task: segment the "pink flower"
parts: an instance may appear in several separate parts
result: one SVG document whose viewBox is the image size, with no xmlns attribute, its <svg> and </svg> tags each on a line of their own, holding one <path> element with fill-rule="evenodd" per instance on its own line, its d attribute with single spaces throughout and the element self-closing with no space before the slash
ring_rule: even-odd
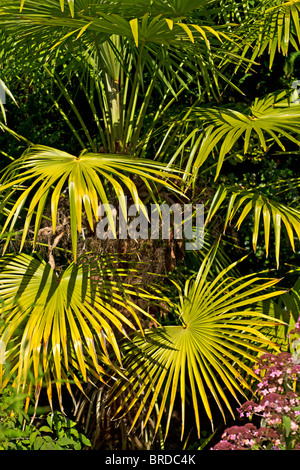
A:
<svg viewBox="0 0 300 470">
<path fill-rule="evenodd" d="M 291 430 L 293 431 L 297 431 L 299 426 L 298 427 L 298 423 L 297 425 L 294 421 L 291 421 Z"/>
<path fill-rule="evenodd" d="M 254 439 L 247 439 L 244 441 L 245 445 L 249 446 L 253 446 L 255 443 Z"/>
<path fill-rule="evenodd" d="M 293 449 L 300 450 L 300 422 L 296 422 L 300 414 L 300 396 L 299 392 L 300 364 L 293 364 L 292 358 L 292 354 L 286 352 L 276 354 L 265 354 L 261 356 L 254 368 L 255 373 L 260 374 L 261 380 L 257 385 L 257 394 L 260 399 L 259 404 L 254 401 L 249 401 L 243 404 L 238 410 L 241 417 L 245 416 L 249 418 L 256 414 L 264 419 L 260 422 L 265 424 L 258 429 L 251 423 L 241 426 L 234 426 L 225 431 L 218 449 L 246 450 L 252 448 L 265 450 L 269 449 L 288 450 L 290 444 L 286 440 L 283 417 L 285 416 L 290 419 L 290 425 L 293 438 Z M 300 332 L 300 316 L 296 328 L 298 335 Z M 299 410 L 294 408 L 299 406 Z"/>
</svg>

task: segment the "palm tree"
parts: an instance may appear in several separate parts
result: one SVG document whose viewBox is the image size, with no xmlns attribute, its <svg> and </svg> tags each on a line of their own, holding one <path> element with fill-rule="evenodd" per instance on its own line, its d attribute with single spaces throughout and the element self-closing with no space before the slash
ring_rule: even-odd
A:
<svg viewBox="0 0 300 470">
<path fill-rule="evenodd" d="M 138 206 L 145 202 L 162 203 L 169 195 L 182 201 L 194 198 L 200 178 L 208 171 L 207 162 L 215 167 L 215 181 L 220 178 L 224 161 L 238 149 L 241 153 L 260 148 L 263 154 L 274 142 L 283 149 L 286 141 L 299 145 L 299 106 L 289 100 L 289 91 L 257 99 L 251 107 L 231 109 L 221 101 L 227 86 L 239 91 L 231 76 L 232 70 L 249 69 L 269 47 L 271 68 L 277 51 L 287 54 L 289 44 L 296 47 L 300 37 L 297 19 L 300 2 L 267 1 L 264 5 L 210 0 L 122 1 L 0 0 L 2 55 L 7 81 L 10 77 L 8 65 L 17 60 L 28 74 L 42 69 L 47 81 L 44 87 L 61 117 L 77 140 L 79 151 L 74 155 L 47 145 L 31 145 L 3 171 L 0 192 L 3 221 L 1 234 L 5 256 L 1 262 L 0 294 L 3 299 L 1 337 L 6 346 L 8 367 L 1 367 L 3 386 L 12 381 L 20 389 L 35 393 L 36 405 L 44 382 L 51 404 L 53 379 L 62 406 L 62 381 L 72 394 L 71 381 L 84 392 L 83 382 L 115 378 L 110 401 L 118 400 L 116 418 L 133 409 L 132 429 L 143 413 L 145 423 L 156 413 L 156 433 L 167 407 L 166 436 L 177 394 L 181 397 L 183 438 L 187 394 L 191 395 L 197 430 L 200 436 L 200 403 L 213 423 L 210 395 L 226 420 L 225 407 L 234 415 L 226 393 L 239 401 L 251 388 L 251 380 L 257 379 L 250 366 L 264 349 L 277 347 L 264 332 L 275 325 L 274 318 L 254 308 L 256 304 L 283 293 L 282 289 L 273 289 L 278 279 L 267 279 L 265 274 L 245 276 L 235 274 L 236 262 L 215 269 L 220 248 L 218 243 L 203 256 L 194 278 L 188 279 L 183 287 L 174 282 L 177 301 L 163 294 L 163 289 L 137 288 L 125 281 L 127 275 L 141 276 L 139 269 L 122 269 L 116 259 L 93 261 L 88 254 L 78 256 L 78 243 L 85 222 L 92 232 L 98 220 L 98 206 L 127 196 Z M 285 225 L 291 246 L 295 250 L 294 232 L 300 236 L 300 212 L 266 197 L 258 190 L 220 185 L 211 199 L 206 221 L 208 234 L 218 211 L 227 206 L 224 228 L 236 217 L 238 228 L 250 212 L 254 211 L 253 246 L 256 250 L 261 215 L 263 216 L 266 251 L 268 255 L 272 218 L 275 231 L 275 251 L 278 264 L 280 255 L 281 220 Z M 65 268 L 58 269 L 55 259 L 61 237 L 57 233 L 58 209 L 67 203 L 70 220 L 63 230 L 70 230 L 72 259 Z M 143 329 L 141 317 L 148 318 L 147 308 L 140 308 L 139 299 L 167 303 L 174 316 L 172 325 L 160 325 L 157 318 L 150 319 L 159 327 Z M 57 238 L 49 248 L 48 264 L 37 252 L 39 234 L 45 229 Z M 8 253 L 18 230 L 22 232 L 19 244 L 20 254 Z M 230 4 L 235 4 L 236 26 L 228 22 L 227 14 Z M 29 240 L 33 254 L 25 252 Z M 112 213 L 108 213 L 109 222 L 114 226 Z M 184 96 L 192 98 L 187 107 Z"/>
</svg>

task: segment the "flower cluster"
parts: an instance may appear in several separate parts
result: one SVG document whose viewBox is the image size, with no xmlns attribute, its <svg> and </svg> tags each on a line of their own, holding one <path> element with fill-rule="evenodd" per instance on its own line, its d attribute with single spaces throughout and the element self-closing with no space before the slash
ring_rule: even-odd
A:
<svg viewBox="0 0 300 470">
<path fill-rule="evenodd" d="M 279 449 L 281 445 L 280 434 L 274 429 L 265 426 L 258 428 L 252 423 L 248 423 L 243 426 L 233 426 L 226 429 L 222 436 L 222 440 L 211 450 L 256 450 L 266 448 L 275 449 Z"/>
<path fill-rule="evenodd" d="M 292 354 L 283 352 L 276 355 L 274 354 L 263 354 L 255 367 L 255 373 L 261 376 L 261 382 L 258 383 L 258 389 L 257 394 L 263 397 L 273 393 L 284 393 L 290 390 L 295 391 L 298 387 L 298 382 L 300 374 L 300 364 L 295 363 L 294 358 Z"/>
<path fill-rule="evenodd" d="M 214 446 L 213 450 L 245 450 L 251 448 L 255 443 L 256 438 L 258 430 L 252 423 L 248 423 L 243 426 L 233 426 L 226 429 L 222 436 L 222 440 L 215 446 Z"/>
<path fill-rule="evenodd" d="M 239 410 L 240 417 L 252 419 L 254 415 L 260 417 L 260 428 L 251 423 L 241 426 L 234 426 L 225 430 L 219 443 L 212 448 L 212 450 L 286 450 L 291 449 L 300 450 L 300 392 L 299 388 L 300 368 L 300 357 L 299 350 L 300 340 L 298 339 L 291 344 L 293 353 L 263 354 L 253 370 L 262 378 L 257 387 L 256 394 L 259 399 L 258 403 L 252 400 L 243 404 Z M 300 333 L 300 323 L 299 319 L 289 336 Z"/>
</svg>

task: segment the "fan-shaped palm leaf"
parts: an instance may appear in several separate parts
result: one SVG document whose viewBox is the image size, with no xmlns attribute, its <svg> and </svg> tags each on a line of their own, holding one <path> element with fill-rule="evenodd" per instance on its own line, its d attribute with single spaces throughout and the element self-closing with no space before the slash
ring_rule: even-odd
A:
<svg viewBox="0 0 300 470">
<path fill-rule="evenodd" d="M 269 136 L 279 145 L 281 149 L 285 149 L 283 140 L 286 139 L 300 146 L 300 141 L 297 137 L 300 133 L 300 106 L 296 104 L 288 105 L 285 92 L 278 94 L 272 94 L 260 99 L 256 99 L 252 107 L 243 113 L 232 109 L 226 109 L 219 107 L 215 109 L 196 108 L 190 113 L 189 118 L 193 124 L 193 130 L 190 134 L 185 136 L 186 145 L 194 139 L 195 143 L 192 150 L 193 160 L 189 164 L 194 170 L 194 174 L 196 177 L 201 166 L 213 152 L 217 150 L 219 154 L 216 172 L 216 180 L 220 172 L 224 159 L 238 142 L 243 138 L 243 147 L 244 153 L 250 151 L 250 139 L 256 138 L 265 152 L 267 149 L 267 140 Z M 198 120 L 202 124 L 197 129 L 203 132 L 203 137 L 195 138 L 196 131 L 195 124 Z M 178 151 L 170 160 L 171 164 L 176 160 Z"/>
<path fill-rule="evenodd" d="M 206 224 L 210 221 L 226 199 L 227 214 L 226 212 L 224 232 L 228 224 L 232 222 L 233 218 L 237 217 L 236 227 L 239 229 L 244 220 L 251 211 L 253 212 L 254 221 L 252 242 L 254 250 L 256 250 L 260 224 L 262 216 L 264 227 L 264 231 L 266 255 L 268 256 L 271 224 L 273 220 L 275 239 L 275 250 L 277 265 L 279 265 L 281 230 L 282 221 L 285 226 L 292 249 L 295 251 L 295 243 L 294 239 L 295 233 L 300 241 L 300 211 L 282 204 L 270 199 L 262 194 L 257 190 L 247 190 L 237 187 L 230 187 L 220 186 L 217 191 L 212 201 L 207 217 Z"/>
<path fill-rule="evenodd" d="M 1 315 L 2 320 L 0 334 L 2 343 L 6 348 L 5 360 L 6 364 L 0 369 L 2 386 L 4 386 L 15 376 L 14 384 L 20 389 L 27 391 L 34 385 L 37 400 L 42 387 L 45 383 L 50 404 L 52 403 L 52 381 L 55 380 L 61 407 L 62 403 L 61 385 L 65 383 L 71 393 L 70 383 L 74 382 L 82 390 L 81 381 L 90 380 L 93 376 L 103 381 L 111 369 L 121 364 L 121 355 L 118 342 L 118 335 L 127 335 L 126 330 L 135 329 L 141 330 L 141 324 L 131 299 L 136 291 L 122 282 L 122 290 L 117 280 L 130 272 L 116 266 L 116 261 L 109 258 L 95 262 L 72 263 L 58 276 L 48 263 L 32 256 L 22 254 L 17 256 L 8 255 L 0 260 L 0 295 L 2 300 Z M 117 359 L 116 365 L 111 363 L 112 351 Z M 147 293 L 140 288 L 140 295 L 147 297 Z M 135 270 L 130 270 L 132 275 L 136 275 Z M 139 307 L 139 313 L 144 311 Z"/>
<path fill-rule="evenodd" d="M 160 403 L 157 424 L 157 429 L 160 423 L 166 406 L 168 413 L 166 432 L 167 436 L 176 396 L 180 393 L 182 409 L 182 436 L 184 432 L 185 411 L 188 387 L 190 391 L 198 433 L 200 435 L 200 401 L 213 424 L 213 419 L 209 396 L 216 402 L 225 420 L 224 404 L 234 416 L 226 391 L 237 400 L 239 395 L 245 395 L 245 390 L 251 389 L 247 378 L 256 378 L 251 366 L 264 349 L 270 347 L 277 348 L 259 330 L 265 325 L 274 325 L 274 319 L 251 309 L 251 305 L 282 293 L 283 291 L 262 292 L 276 284 L 278 280 L 251 275 L 235 279 L 228 276 L 229 271 L 237 264 L 234 263 L 217 275 L 213 281 L 208 281 L 208 276 L 216 251 L 215 247 L 204 260 L 196 277 L 187 281 L 183 291 L 180 291 L 180 300 L 177 307 L 178 315 L 181 324 L 162 327 L 146 332 L 146 341 L 140 337 L 134 337 L 132 342 L 127 343 L 124 364 L 127 380 L 120 379 L 113 387 L 111 393 L 111 402 L 122 396 L 124 405 L 117 410 L 116 417 L 140 403 L 140 405 L 131 426 L 134 426 L 142 411 L 146 409 L 145 424 L 149 418 L 156 403 Z"/>
<path fill-rule="evenodd" d="M 149 0 L 113 0 L 103 5 L 109 12 L 122 14 L 130 12 L 136 15 L 142 14 L 149 10 L 153 15 L 166 14 L 170 16 L 180 17 L 197 8 L 204 8 L 211 4 L 215 3 L 215 0 L 170 0 L 168 1 L 156 0 L 149 2 Z M 68 0 L 71 13 L 74 12 L 74 6 L 79 10 L 85 7 L 89 4 L 89 0 L 74 0 L 72 1 Z M 61 12 L 65 10 L 65 0 L 58 0 L 52 3 L 61 6 Z M 24 4 L 29 0 L 20 0 L 20 10 L 22 11 Z M 93 2 L 94 5 L 100 5 L 104 3 L 98 0 Z M 39 0 L 35 0 L 34 3 L 38 4 Z"/>
<path fill-rule="evenodd" d="M 114 110 L 108 109 L 105 101 L 115 94 L 120 115 L 124 110 L 127 114 L 124 120 L 125 136 L 117 136 L 125 148 L 128 128 L 136 128 L 140 131 L 154 85 L 158 88 L 157 83 L 164 83 L 163 95 L 167 87 L 176 100 L 175 82 L 179 83 L 182 89 L 186 89 L 189 82 L 199 80 L 199 76 L 207 91 L 214 92 L 219 77 L 229 81 L 218 69 L 217 64 L 223 56 L 219 49 L 224 39 L 231 40 L 222 30 L 222 26 L 213 26 L 207 19 L 207 13 L 204 7 L 207 2 L 156 2 L 140 2 L 136 11 L 137 4 L 125 2 L 76 2 L 75 7 L 75 18 L 62 12 L 57 2 L 37 1 L 27 1 L 20 17 L 19 12 L 19 0 L 0 3 L 0 14 L 4 31 L 15 41 L 7 47 L 7 38 L 2 42 L 3 50 L 7 49 L 7 61 L 11 60 L 11 46 L 18 57 L 18 66 L 24 62 L 24 57 L 30 56 L 39 59 L 35 62 L 40 69 L 42 63 L 51 69 L 51 55 L 56 57 L 52 69 L 57 70 L 60 64 L 60 57 L 56 55 L 58 47 L 62 47 L 64 76 L 70 68 L 81 74 L 88 63 L 92 70 L 89 75 L 101 83 L 93 86 L 93 91 L 98 93 L 104 87 L 102 108 L 106 108 L 104 121 L 112 119 Z M 137 123 L 132 123 L 133 113 L 136 106 L 137 94 L 145 64 L 150 72 L 151 80 L 139 113 Z M 184 22 L 181 16 L 176 17 L 176 12 L 192 9 L 192 5 L 202 8 L 199 24 Z M 127 75 L 126 80 L 119 73 L 109 74 L 107 68 L 107 63 L 111 62 L 112 55 L 115 62 L 120 61 Z M 75 104 L 66 93 L 66 82 L 59 84 L 60 91 L 75 112 Z M 94 97 L 88 96 L 88 104 L 98 124 L 99 118 L 95 114 L 97 107 L 94 102 Z M 121 50 L 112 39 L 115 36 L 122 39 Z M 164 12 L 169 12 L 170 16 L 166 17 L 156 11 L 159 7 Z M 93 149 L 92 139 L 88 136 L 89 147 Z M 108 149 L 102 135 L 102 145 Z M 105 73 L 109 78 L 107 85 L 106 80 Z M 187 50 L 193 44 L 193 50 Z M 86 85 L 82 91 L 87 92 Z M 65 119 L 69 113 L 64 112 Z M 109 46 L 113 44 L 113 52 Z M 128 102 L 123 98 L 128 96 Z M 86 134 L 86 124 L 84 128 Z"/>
<path fill-rule="evenodd" d="M 92 231 L 94 228 L 94 222 L 99 220 L 98 208 L 100 201 L 108 206 L 108 219 L 113 232 L 115 228 L 115 222 L 110 209 L 107 188 L 107 184 L 110 184 L 121 206 L 122 211 L 125 211 L 125 189 L 132 197 L 135 205 L 143 204 L 139 197 L 138 190 L 132 178 L 133 175 L 138 176 L 145 184 L 151 195 L 155 183 L 164 184 L 168 189 L 176 191 L 176 186 L 166 180 L 175 177 L 164 165 L 145 160 L 110 154 L 93 154 L 86 152 L 77 157 L 56 149 L 42 146 L 34 146 L 24 153 L 22 157 L 11 164 L 3 176 L 0 188 L 0 194 L 11 189 L 10 198 L 16 191 L 22 191 L 10 211 L 2 230 L 3 234 L 8 226 L 13 230 L 20 214 L 28 200 L 29 206 L 23 230 L 21 250 L 24 244 L 32 218 L 35 214 L 35 228 L 33 246 L 35 245 L 43 214 L 48 197 L 51 193 L 51 206 L 53 233 L 56 229 L 57 210 L 60 196 L 67 186 L 69 195 L 72 243 L 75 261 L 77 256 L 77 232 L 81 233 L 82 214 L 83 208 Z"/>
<path fill-rule="evenodd" d="M 152 14 L 150 2 L 141 2 L 137 9 L 135 2 L 102 3 L 102 1 L 94 2 L 88 0 L 77 3 L 74 8 L 75 16 L 62 12 L 56 2 L 41 0 L 37 1 L 27 0 L 22 9 L 22 16 L 19 15 L 18 2 L 11 0 L 11 2 L 0 2 L 0 15 L 4 27 L 14 28 L 15 32 L 19 34 L 24 33 L 26 28 L 32 28 L 32 32 L 35 34 L 45 28 L 57 27 L 65 31 L 61 36 L 60 42 L 72 36 L 79 38 L 84 32 L 93 32 L 102 35 L 104 40 L 113 34 L 133 39 L 136 46 L 147 41 L 168 44 L 179 41 L 194 42 L 196 38 L 207 41 L 207 36 L 215 36 L 221 43 L 223 38 L 229 38 L 224 32 L 218 30 L 223 28 L 204 25 L 203 28 L 193 24 L 187 24 L 182 21 L 182 11 L 186 8 L 182 5 L 176 8 L 176 2 L 168 8 L 163 8 L 158 15 L 157 11 L 164 5 L 159 2 Z M 205 13 L 205 1 L 191 3 L 187 10 L 192 10 L 198 7 L 203 8 L 202 13 Z M 65 35 L 66 28 L 70 28 L 69 32 Z M 186 7 L 189 2 L 185 1 Z"/>
<path fill-rule="evenodd" d="M 251 59 L 254 60 L 263 54 L 266 49 L 270 57 L 269 64 L 271 69 L 276 52 L 279 52 L 286 56 L 291 46 L 298 50 L 300 43 L 300 33 L 299 18 L 300 4 L 299 0 L 284 1 L 282 0 L 268 0 L 257 7 L 252 13 L 252 21 L 242 25 L 241 29 L 248 28 L 248 33 L 246 33 L 245 41 L 246 45 L 244 51 L 248 51 L 251 46 L 252 51 L 252 55 Z M 243 34 L 240 30 L 237 34 Z"/>
</svg>

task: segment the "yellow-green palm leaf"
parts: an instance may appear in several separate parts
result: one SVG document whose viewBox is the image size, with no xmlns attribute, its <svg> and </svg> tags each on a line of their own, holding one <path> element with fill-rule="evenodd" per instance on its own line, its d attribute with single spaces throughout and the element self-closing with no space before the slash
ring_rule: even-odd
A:
<svg viewBox="0 0 300 470">
<path fill-rule="evenodd" d="M 264 234 L 266 254 L 268 257 L 271 232 L 271 226 L 273 225 L 275 244 L 275 252 L 277 267 L 279 264 L 281 235 L 282 226 L 286 227 L 285 228 L 292 248 L 295 252 L 295 240 L 296 236 L 300 241 L 300 211 L 291 207 L 286 206 L 261 194 L 258 190 L 247 190 L 237 187 L 230 187 L 220 186 L 217 191 L 211 203 L 206 222 L 207 223 L 212 219 L 218 210 L 223 207 L 225 200 L 227 209 L 224 226 L 224 232 L 227 226 L 235 219 L 238 230 L 248 214 L 253 213 L 253 230 L 252 241 L 254 250 L 256 251 L 260 226 L 263 225 L 264 229 Z"/>
<path fill-rule="evenodd" d="M 96 0 L 92 3 L 95 5 L 97 4 L 111 12 L 128 15 L 129 13 L 138 15 L 148 10 L 157 15 L 162 14 L 166 14 L 177 17 L 184 15 L 190 11 L 197 8 L 205 8 L 207 4 L 211 4 L 215 2 L 215 0 L 171 0 L 169 1 L 153 0 L 150 3 L 149 0 L 115 0 L 108 2 Z M 90 0 L 68 0 L 69 8 L 71 13 L 74 12 L 74 5 L 79 10 L 89 5 Z M 38 5 L 41 0 L 21 0 L 18 2 L 21 12 L 23 9 L 24 5 L 29 3 Z M 48 2 L 60 7 L 62 12 L 65 11 L 66 4 L 66 0 L 58 0 L 53 2 Z"/>
<path fill-rule="evenodd" d="M 120 277 L 126 275 L 121 268 L 113 267 L 115 262 L 102 261 L 92 262 L 72 263 L 59 275 L 44 261 L 32 256 L 21 254 L 16 256 L 8 255 L 1 259 L 0 268 L 1 325 L 0 330 L 0 337 L 6 351 L 4 365 L 0 365 L 0 378 L 3 387 L 13 380 L 17 387 L 27 392 L 34 386 L 37 400 L 42 386 L 46 386 L 50 405 L 52 401 L 52 382 L 55 381 L 59 399 L 62 407 L 62 382 L 71 391 L 70 385 L 73 381 L 82 390 L 81 382 L 91 379 L 104 380 L 107 376 L 109 368 L 114 369 L 121 365 L 121 355 L 117 338 L 127 336 L 126 330 L 141 330 L 140 321 L 129 295 L 135 292 L 124 283 L 121 291 L 117 280 L 111 280 L 115 271 Z M 116 360 L 114 365 L 111 361 L 112 353 Z"/>
<path fill-rule="evenodd" d="M 269 55 L 269 65 L 271 69 L 277 51 L 286 56 L 292 47 L 298 50 L 300 42 L 300 26 L 299 22 L 300 6 L 300 0 L 294 0 L 289 1 L 281 0 L 268 0 L 260 5 L 257 9 L 253 11 L 253 19 L 252 24 L 248 24 L 248 33 L 246 33 L 245 50 L 252 49 L 252 60 L 255 60 L 267 51 Z M 241 28 L 245 30 L 245 23 Z"/>
<path fill-rule="evenodd" d="M 161 327 L 146 332 L 146 341 L 137 335 L 132 342 L 126 344 L 127 351 L 124 362 L 126 380 L 120 379 L 113 387 L 111 394 L 111 402 L 122 396 L 123 402 L 116 414 L 116 418 L 131 408 L 137 410 L 132 423 L 132 428 L 144 410 L 143 418 L 145 425 L 157 403 L 159 407 L 156 430 L 159 426 L 166 407 L 167 413 L 166 436 L 168 431 L 176 396 L 180 394 L 182 409 L 182 437 L 185 429 L 185 413 L 187 397 L 189 392 L 192 401 L 197 429 L 200 435 L 200 416 L 202 406 L 213 425 L 211 399 L 215 400 L 225 420 L 226 416 L 224 406 L 234 416 L 228 395 L 232 395 L 237 401 L 245 394 L 245 390 L 251 390 L 250 381 L 257 378 L 251 367 L 259 355 L 267 348 L 277 348 L 260 330 L 264 326 L 275 324 L 274 319 L 255 311 L 251 305 L 282 293 L 284 291 L 267 290 L 276 284 L 278 280 L 251 275 L 235 279 L 228 276 L 228 272 L 237 264 L 235 263 L 225 269 L 213 279 L 209 274 L 216 251 L 215 247 L 204 260 L 196 277 L 187 281 L 183 290 L 179 290 L 180 296 L 177 310 L 180 321 L 177 325 Z"/>
<path fill-rule="evenodd" d="M 168 171 L 164 165 L 147 160 L 136 159 L 122 155 L 83 153 L 77 157 L 53 148 L 41 146 L 34 146 L 27 151 L 7 169 L 2 179 L 0 190 L 2 194 L 11 189 L 10 197 L 21 190 L 21 194 L 17 197 L 3 226 L 2 233 L 6 232 L 9 226 L 9 231 L 13 231 L 22 210 L 28 204 L 21 245 L 22 250 L 31 223 L 35 216 L 33 247 L 35 245 L 44 210 L 49 198 L 51 205 L 52 223 L 53 233 L 55 233 L 57 218 L 57 210 L 62 192 L 67 188 L 69 198 L 71 231 L 74 259 L 77 259 L 77 236 L 82 230 L 83 211 L 92 230 L 99 218 L 98 211 L 99 203 L 110 205 L 107 184 L 113 189 L 116 200 L 123 201 L 126 191 L 136 205 L 142 204 L 133 176 L 139 177 L 151 194 L 157 183 L 161 184 L 172 190 L 176 190 L 175 186 L 166 180 L 175 176 L 172 171 Z M 115 225 L 111 210 L 107 212 L 110 225 L 113 229 Z"/>
<path fill-rule="evenodd" d="M 292 142 L 298 146 L 300 145 L 299 135 L 300 133 L 300 106 L 296 104 L 290 104 L 287 99 L 286 92 L 278 94 L 270 94 L 262 98 L 257 98 L 251 107 L 242 112 L 233 109 L 217 108 L 195 108 L 191 114 L 190 119 L 195 123 L 200 121 L 204 129 L 202 138 L 197 139 L 197 145 L 193 149 L 193 163 L 195 178 L 200 168 L 203 164 L 214 152 L 218 152 L 218 160 L 216 168 L 216 180 L 219 175 L 225 158 L 233 149 L 235 145 L 241 145 L 241 150 L 245 153 L 251 153 L 251 141 L 253 141 L 266 152 L 268 145 L 268 139 L 272 139 L 284 152 L 286 140 Z M 191 137 L 196 132 L 194 127 Z"/>
<path fill-rule="evenodd" d="M 78 38 L 86 33 L 100 34 L 103 39 L 108 39 L 113 33 L 133 40 L 136 46 L 149 42 L 163 44 L 168 44 L 182 41 L 193 42 L 198 39 L 207 41 L 207 36 L 212 36 L 222 42 L 222 38 L 228 38 L 226 34 L 219 31 L 221 27 L 211 27 L 210 23 L 202 27 L 192 24 L 187 24 L 182 21 L 184 13 L 199 8 L 204 17 L 207 1 L 199 0 L 193 2 L 186 0 L 165 5 L 160 2 L 153 2 L 149 6 L 149 1 L 140 1 L 139 3 L 131 1 L 112 2 L 92 1 L 88 0 L 77 2 L 74 7 L 74 2 L 67 2 L 73 7 L 69 14 L 66 8 L 63 12 L 57 3 L 44 0 L 28 0 L 22 4 L 22 17 L 19 13 L 18 1 L 0 2 L 0 16 L 4 27 L 12 27 L 20 33 L 24 33 L 24 27 L 29 28 L 34 35 L 42 29 L 54 27 L 63 30 L 59 43 L 69 38 Z"/>
</svg>

